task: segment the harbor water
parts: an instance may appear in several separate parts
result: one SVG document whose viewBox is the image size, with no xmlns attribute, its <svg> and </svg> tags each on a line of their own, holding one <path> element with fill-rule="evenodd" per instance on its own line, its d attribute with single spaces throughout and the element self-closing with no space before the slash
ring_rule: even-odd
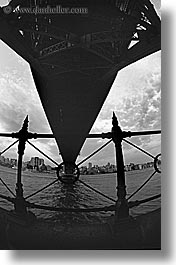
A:
<svg viewBox="0 0 176 265">
<path fill-rule="evenodd" d="M 86 187 L 82 183 L 77 182 L 73 185 L 67 185 L 63 184 L 58 181 L 45 190 L 30 198 L 28 201 L 38 204 L 57 207 L 82 208 L 100 207 L 112 205 L 114 203 L 106 198 L 105 198 Z M 107 218 L 113 214 L 113 212 L 83 213 L 65 213 L 41 210 L 37 209 L 30 210 L 39 218 L 49 220 L 53 222 L 68 223 L 104 222 Z M 117 187 L 116 173 L 110 173 L 112 174 L 92 175 L 86 175 L 80 176 L 81 180 L 110 197 L 116 200 L 117 199 L 117 195 L 116 185 Z M 48 174 L 29 172 L 22 172 L 22 178 L 24 193 L 24 197 L 28 196 L 53 181 L 57 177 L 53 174 Z M 148 169 L 126 172 L 127 197 L 143 184 L 147 178 L 151 175 L 154 170 L 153 168 L 148 168 Z M 131 200 L 140 200 L 161 193 L 161 174 L 156 173 L 146 186 L 134 196 Z M 0 177 L 8 186 L 15 194 L 16 174 L 16 170 L 0 166 Z M 135 216 L 149 212 L 158 208 L 161 206 L 161 200 L 157 199 L 141 205 L 130 210 L 130 215 Z M 13 209 L 13 205 L 5 200 L 0 199 L 0 206 L 9 210 Z M 0 194 L 11 196 L 11 195 L 4 185 L 0 182 Z"/>
</svg>

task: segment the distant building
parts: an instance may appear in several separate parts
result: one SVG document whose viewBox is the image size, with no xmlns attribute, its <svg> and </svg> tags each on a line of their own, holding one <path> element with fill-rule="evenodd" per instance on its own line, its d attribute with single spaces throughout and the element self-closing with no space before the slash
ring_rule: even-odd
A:
<svg viewBox="0 0 176 265">
<path fill-rule="evenodd" d="M 5 158 L 4 163 L 10 165 L 10 159 L 9 158 Z"/>
<path fill-rule="evenodd" d="M 30 163 L 30 164 L 34 169 L 35 163 L 35 157 L 32 157 L 29 163 Z"/>
<path fill-rule="evenodd" d="M 87 167 L 86 166 L 82 166 L 79 170 L 80 170 L 80 174 L 85 175 L 83 174 L 87 174 Z"/>
<path fill-rule="evenodd" d="M 105 167 L 105 172 L 107 173 L 111 173 L 116 172 L 116 166 L 112 164 L 110 164 L 109 161 Z"/>
<path fill-rule="evenodd" d="M 47 165 L 46 168 L 47 171 L 51 171 L 52 169 L 53 168 L 49 165 Z"/>
<path fill-rule="evenodd" d="M 5 157 L 0 155 L 0 162 L 3 163 L 5 162 Z"/>
<path fill-rule="evenodd" d="M 32 166 L 32 169 L 37 171 L 40 169 L 38 168 L 44 165 L 44 159 L 37 157 L 32 157 L 28 164 L 30 166 Z"/>
<path fill-rule="evenodd" d="M 142 164 L 138 164 L 139 168 L 139 170 L 142 170 Z"/>
<path fill-rule="evenodd" d="M 99 166 L 99 173 L 102 174 L 106 173 L 106 170 L 105 166 Z"/>
<path fill-rule="evenodd" d="M 88 172 L 92 167 L 92 163 L 90 161 L 88 164 Z"/>
<path fill-rule="evenodd" d="M 10 159 L 10 163 L 12 167 L 13 166 L 16 167 L 17 165 L 17 159 Z"/>
<path fill-rule="evenodd" d="M 45 165 L 44 164 L 44 159 L 39 158 L 39 166 Z"/>
<path fill-rule="evenodd" d="M 47 170 L 47 165 L 46 167 L 44 163 L 39 166 L 39 171 L 42 172 Z"/>
</svg>

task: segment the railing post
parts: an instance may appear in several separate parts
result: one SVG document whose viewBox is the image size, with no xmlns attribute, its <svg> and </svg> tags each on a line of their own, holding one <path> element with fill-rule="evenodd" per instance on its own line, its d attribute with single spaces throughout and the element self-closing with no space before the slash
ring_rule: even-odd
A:
<svg viewBox="0 0 176 265">
<path fill-rule="evenodd" d="M 124 163 L 123 158 L 122 145 L 121 145 L 123 137 L 123 132 L 120 127 L 119 127 L 117 118 L 113 112 L 112 125 L 113 125 L 112 130 L 112 139 L 115 145 L 116 158 L 117 172 L 117 196 L 118 198 L 116 204 L 116 209 L 115 213 L 116 219 L 118 222 L 120 219 L 129 217 L 129 210 L 128 203 L 126 199 L 126 189 L 125 180 Z"/>
<path fill-rule="evenodd" d="M 22 128 L 17 134 L 19 139 L 18 150 L 18 163 L 17 174 L 16 193 L 15 210 L 16 212 L 21 214 L 25 214 L 27 211 L 26 212 L 25 200 L 23 196 L 23 185 L 21 181 L 22 164 L 25 147 L 25 144 L 28 138 L 28 115 L 24 121 Z"/>
</svg>

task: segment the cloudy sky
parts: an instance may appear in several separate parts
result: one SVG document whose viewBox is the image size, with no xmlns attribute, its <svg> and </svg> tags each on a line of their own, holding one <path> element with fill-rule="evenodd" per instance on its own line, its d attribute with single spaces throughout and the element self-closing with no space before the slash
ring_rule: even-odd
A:
<svg viewBox="0 0 176 265">
<path fill-rule="evenodd" d="M 161 96 L 161 52 L 158 52 L 127 67 L 119 72 L 115 81 L 99 115 L 96 120 L 91 132 L 106 132 L 111 130 L 111 123 L 112 113 L 114 110 L 118 117 L 121 127 L 125 130 L 137 131 L 161 129 L 161 110 L 160 106 Z M 30 121 L 29 128 L 32 132 L 50 133 L 51 131 L 44 112 L 38 95 L 30 72 L 29 65 L 2 42 L 0 40 L 0 132 L 11 132 L 18 131 L 24 118 L 28 113 Z M 145 136 L 141 137 L 136 137 L 130 140 L 154 155 L 160 154 L 160 136 Z M 54 140 L 46 140 L 42 139 L 33 141 L 37 146 L 58 162 L 62 161 L 57 147 Z M 108 162 L 115 163 L 114 158 L 114 146 L 111 144 L 94 157 L 88 161 L 92 163 L 102 165 Z M 128 145 L 124 144 L 125 163 L 134 162 L 136 163 L 151 160 L 150 158 Z M 107 140 L 90 139 L 85 142 L 77 161 L 78 162 L 84 158 L 91 152 L 102 145 Z M 27 146 L 25 157 L 25 161 L 32 156 L 38 156 L 42 157 L 38 152 Z M 0 138 L 0 150 L 2 150 L 10 143 L 15 140 Z M 5 154 L 6 157 L 16 157 L 16 146 Z M 160 0 L 152 0 L 159 14 L 160 14 Z M 0 0 L 1 5 L 6 4 L 7 0 Z"/>
</svg>

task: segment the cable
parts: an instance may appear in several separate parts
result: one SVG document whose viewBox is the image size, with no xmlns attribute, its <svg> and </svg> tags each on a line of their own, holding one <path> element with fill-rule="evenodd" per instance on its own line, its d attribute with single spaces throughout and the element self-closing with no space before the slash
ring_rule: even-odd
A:
<svg viewBox="0 0 176 265">
<path fill-rule="evenodd" d="M 87 157 L 77 164 L 77 166 L 79 166 L 93 156 L 105 147 L 110 143 L 112 142 L 112 139 L 110 140 L 103 145 L 99 148 L 96 150 L 91 154 Z"/>
<path fill-rule="evenodd" d="M 16 202 L 15 201 L 15 198 L 8 197 L 0 194 L 0 198 L 4 199 L 12 203 Z"/>
<path fill-rule="evenodd" d="M 146 181 L 134 192 L 126 199 L 128 200 L 133 197 L 133 196 L 145 186 L 155 174 L 156 173 L 158 172 L 154 171 Z"/>
<path fill-rule="evenodd" d="M 155 157 L 146 151 L 142 149 L 136 145 L 127 140 L 124 139 L 122 140 L 129 144 L 141 151 L 154 159 L 155 159 Z"/>
<path fill-rule="evenodd" d="M 2 155 L 4 153 L 14 145 L 20 140 L 16 140 L 15 142 L 10 145 L 5 149 L 1 152 L 0 151 L 0 155 Z"/>
<path fill-rule="evenodd" d="M 15 195 L 5 182 L 0 178 L 0 180 L 10 193 L 15 197 Z"/>
<path fill-rule="evenodd" d="M 87 187 L 97 193 L 110 200 L 114 202 L 115 202 L 117 201 L 113 199 L 108 196 L 97 190 L 91 186 L 87 184 L 81 180 L 79 180 L 81 179 L 77 180 Z"/>
<path fill-rule="evenodd" d="M 34 145 L 30 142 L 27 140 L 28 143 L 39 152 L 52 162 L 56 165 L 59 166 L 59 164 L 47 155 Z"/>
<path fill-rule="evenodd" d="M 142 200 L 132 201 L 128 202 L 129 208 L 132 208 L 144 203 L 149 202 L 149 201 L 157 199 L 161 197 L 161 194 L 160 194 L 150 197 L 147 198 Z"/>
<path fill-rule="evenodd" d="M 27 199 L 37 194 L 47 188 L 52 185 L 59 180 L 57 179 L 52 182 L 48 184 L 39 190 L 25 197 L 25 199 Z"/>
</svg>

